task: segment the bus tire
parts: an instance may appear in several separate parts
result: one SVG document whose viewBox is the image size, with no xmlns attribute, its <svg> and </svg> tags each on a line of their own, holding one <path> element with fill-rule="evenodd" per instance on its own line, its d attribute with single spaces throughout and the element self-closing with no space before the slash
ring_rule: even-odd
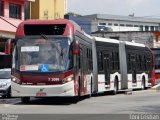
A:
<svg viewBox="0 0 160 120">
<path fill-rule="evenodd" d="M 6 98 L 7 96 L 6 95 L 2 95 L 2 98 Z"/>
<path fill-rule="evenodd" d="M 11 87 L 9 87 L 7 94 L 7 98 L 11 98 Z"/>
<path fill-rule="evenodd" d="M 113 95 L 116 95 L 118 91 L 118 80 L 116 79 L 115 78 L 114 85 Z"/>
<path fill-rule="evenodd" d="M 145 78 L 143 77 L 141 85 L 141 89 L 144 90 L 146 89 L 145 84 Z"/>
<path fill-rule="evenodd" d="M 30 99 L 30 97 L 21 97 L 21 102 L 24 103 L 29 103 Z"/>
</svg>

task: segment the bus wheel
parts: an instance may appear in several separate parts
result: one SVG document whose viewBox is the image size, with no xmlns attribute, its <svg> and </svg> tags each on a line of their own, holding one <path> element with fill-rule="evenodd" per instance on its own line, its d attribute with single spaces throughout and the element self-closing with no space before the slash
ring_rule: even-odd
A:
<svg viewBox="0 0 160 120">
<path fill-rule="evenodd" d="M 24 103 L 29 103 L 30 99 L 30 97 L 21 97 L 21 102 Z"/>
<path fill-rule="evenodd" d="M 2 95 L 2 98 L 6 98 L 7 96 L 6 95 Z"/>
<path fill-rule="evenodd" d="M 8 90 L 7 95 L 8 98 L 11 98 L 11 86 Z"/>
<path fill-rule="evenodd" d="M 114 86 L 113 95 L 116 95 L 118 91 L 118 80 L 116 79 L 114 83 Z"/>
<path fill-rule="evenodd" d="M 142 79 L 141 88 L 143 90 L 145 90 L 145 79 L 144 78 Z"/>
</svg>

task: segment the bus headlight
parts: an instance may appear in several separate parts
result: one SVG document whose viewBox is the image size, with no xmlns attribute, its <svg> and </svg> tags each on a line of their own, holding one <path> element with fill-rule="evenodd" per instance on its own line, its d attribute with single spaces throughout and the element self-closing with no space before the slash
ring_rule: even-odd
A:
<svg viewBox="0 0 160 120">
<path fill-rule="evenodd" d="M 11 78 L 11 82 L 12 81 L 18 84 L 21 84 L 21 81 L 17 78 L 12 76 Z"/>
<path fill-rule="evenodd" d="M 69 82 L 73 80 L 73 75 L 71 75 L 69 76 L 65 78 L 64 78 L 62 82 L 65 83 Z"/>
</svg>

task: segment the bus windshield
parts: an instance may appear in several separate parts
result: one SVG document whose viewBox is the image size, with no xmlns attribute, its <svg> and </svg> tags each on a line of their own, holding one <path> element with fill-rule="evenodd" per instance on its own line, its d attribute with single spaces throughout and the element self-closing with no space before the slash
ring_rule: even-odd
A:
<svg viewBox="0 0 160 120">
<path fill-rule="evenodd" d="M 72 56 L 71 52 L 70 47 L 71 42 L 69 38 L 65 37 L 57 37 L 53 38 L 48 38 L 47 39 L 41 38 L 32 38 L 19 39 L 17 43 L 16 50 L 17 53 L 15 57 L 17 62 L 15 65 L 18 67 L 15 67 L 21 71 L 25 71 L 42 72 L 58 72 L 65 71 L 71 68 L 72 64 Z"/>
</svg>

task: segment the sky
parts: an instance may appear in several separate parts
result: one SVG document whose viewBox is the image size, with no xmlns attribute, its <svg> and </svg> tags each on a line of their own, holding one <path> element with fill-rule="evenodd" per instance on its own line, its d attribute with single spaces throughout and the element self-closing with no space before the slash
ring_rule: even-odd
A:
<svg viewBox="0 0 160 120">
<path fill-rule="evenodd" d="M 134 13 L 135 16 L 140 17 L 156 17 L 160 18 L 160 0 L 67 0 L 67 6 L 68 4 L 67 11 L 69 12 L 73 12 L 81 15 L 98 14 L 105 14 L 120 15 L 124 15 L 126 16 Z"/>
</svg>

